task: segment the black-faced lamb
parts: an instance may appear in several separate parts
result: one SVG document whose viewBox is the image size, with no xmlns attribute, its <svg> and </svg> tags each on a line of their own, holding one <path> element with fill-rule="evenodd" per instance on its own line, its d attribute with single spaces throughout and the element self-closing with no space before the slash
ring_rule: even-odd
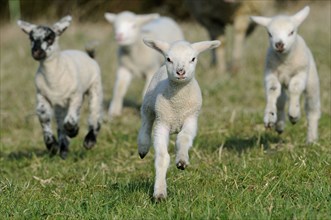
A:
<svg viewBox="0 0 331 220">
<path fill-rule="evenodd" d="M 265 127 L 275 127 L 277 132 L 282 133 L 285 125 L 285 105 L 287 98 L 286 90 L 288 91 L 289 101 L 289 107 L 288 112 L 289 120 L 294 124 L 300 119 L 300 97 L 303 92 L 305 95 L 305 108 L 307 116 L 308 125 L 307 136 L 307 143 L 312 143 L 318 140 L 318 123 L 320 116 L 320 92 L 319 79 L 314 59 L 310 50 L 301 36 L 297 34 L 298 26 L 305 20 L 311 9 L 307 6 L 292 16 L 279 15 L 271 18 L 255 16 L 250 17 L 253 21 L 265 27 L 268 32 L 270 45 L 267 54 L 264 76 L 266 99 L 267 102 L 264 115 L 264 121 Z"/>
<path fill-rule="evenodd" d="M 32 24 L 19 20 L 17 23 L 24 32 L 29 35 L 31 43 L 31 49 L 32 57 L 40 63 L 36 73 L 35 78 L 37 104 L 36 111 L 42 128 L 45 145 L 52 155 L 60 151 L 60 156 L 65 160 L 69 149 L 69 138 L 73 138 L 78 134 L 79 128 L 79 116 L 84 96 L 89 94 L 89 104 L 90 114 L 88 122 L 89 126 L 89 130 L 84 139 L 84 147 L 90 149 L 95 145 L 97 136 L 101 125 L 102 107 L 102 99 L 103 95 L 99 65 L 84 52 L 76 50 L 70 50 L 60 51 L 58 43 L 59 37 L 67 28 L 72 20 L 71 16 L 66 16 L 56 23 L 51 27 Z M 57 125 L 58 141 L 56 140 L 51 127 L 51 120 L 54 112 Z"/>
<path fill-rule="evenodd" d="M 158 40 L 152 40 L 144 39 L 145 44 L 159 52 L 165 57 L 165 63 L 154 75 L 145 95 L 141 109 L 142 125 L 139 132 L 138 139 L 138 153 L 142 159 L 146 156 L 152 143 L 151 134 L 153 128 L 154 134 L 153 143 L 155 151 L 155 163 L 156 175 L 154 189 L 154 198 L 159 201 L 167 196 L 166 183 L 166 173 L 169 165 L 170 159 L 168 152 L 169 135 L 173 133 L 178 133 L 176 143 L 176 164 L 178 169 L 185 169 L 189 162 L 189 157 L 188 152 L 196 135 L 198 118 L 202 103 L 202 98 L 200 89 L 197 81 L 195 78 L 195 69 L 197 62 L 198 54 L 208 49 L 214 48 L 220 45 L 220 41 L 205 41 L 192 44 L 186 41 L 178 41 L 171 43 Z"/>
<path fill-rule="evenodd" d="M 119 46 L 118 51 L 118 65 L 115 84 L 113 90 L 112 100 L 109 106 L 108 114 L 110 118 L 121 115 L 123 104 L 123 99 L 127 91 L 133 77 L 137 76 L 145 78 L 145 86 L 143 92 L 144 95 L 151 79 L 153 75 L 161 65 L 163 61 L 163 57 L 156 52 L 147 48 L 143 43 L 142 39 L 145 37 L 159 39 L 171 42 L 184 39 L 183 34 L 178 24 L 173 19 L 166 17 L 161 17 L 157 14 L 137 15 L 129 11 L 125 11 L 118 14 L 109 13 L 105 13 L 105 17 L 109 22 L 113 24 L 115 31 L 115 38 Z"/>
</svg>

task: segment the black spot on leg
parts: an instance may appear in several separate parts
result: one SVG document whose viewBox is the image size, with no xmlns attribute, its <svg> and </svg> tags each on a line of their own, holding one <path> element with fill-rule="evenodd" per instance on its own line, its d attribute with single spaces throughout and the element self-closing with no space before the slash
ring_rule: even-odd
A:
<svg viewBox="0 0 331 220">
<path fill-rule="evenodd" d="M 67 135 L 71 138 L 76 137 L 79 131 L 79 128 L 77 124 L 72 124 L 68 122 L 64 124 L 64 128 Z"/>
</svg>

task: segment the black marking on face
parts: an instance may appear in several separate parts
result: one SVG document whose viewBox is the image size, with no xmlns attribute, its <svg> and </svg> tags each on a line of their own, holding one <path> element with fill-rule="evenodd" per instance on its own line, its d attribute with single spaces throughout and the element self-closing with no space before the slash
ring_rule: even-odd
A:
<svg viewBox="0 0 331 220">
<path fill-rule="evenodd" d="M 38 27 L 32 30 L 29 35 L 31 43 L 31 49 L 32 55 L 34 59 L 39 60 L 45 59 L 47 55 L 47 51 L 53 44 L 55 40 L 56 36 L 55 32 L 51 29 L 49 27 L 43 26 L 38 26 Z"/>
</svg>

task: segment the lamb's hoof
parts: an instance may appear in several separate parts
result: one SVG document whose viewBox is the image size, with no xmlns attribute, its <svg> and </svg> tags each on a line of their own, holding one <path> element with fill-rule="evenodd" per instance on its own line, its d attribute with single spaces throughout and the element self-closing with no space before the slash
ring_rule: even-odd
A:
<svg viewBox="0 0 331 220">
<path fill-rule="evenodd" d="M 64 161 L 67 157 L 68 153 L 68 151 L 60 151 L 60 156 Z"/>
<path fill-rule="evenodd" d="M 187 163 L 181 160 L 176 164 L 176 165 L 178 169 L 183 170 L 185 170 L 186 166 L 187 168 Z"/>
<path fill-rule="evenodd" d="M 283 130 L 276 129 L 276 131 L 279 135 L 283 133 Z"/>
<path fill-rule="evenodd" d="M 78 125 L 77 124 L 65 123 L 64 126 L 65 131 L 68 137 L 69 136 L 71 138 L 76 137 L 78 135 L 79 129 Z"/>
<path fill-rule="evenodd" d="M 89 150 L 89 149 L 93 148 L 97 141 L 96 140 L 96 135 L 95 135 L 93 130 L 90 130 L 86 136 L 84 140 L 84 147 Z"/>
<path fill-rule="evenodd" d="M 157 203 L 164 201 L 165 201 L 166 197 L 166 195 L 162 193 L 160 194 L 154 195 L 154 201 Z"/>
<path fill-rule="evenodd" d="M 147 151 L 146 153 L 144 152 L 145 153 L 138 152 L 141 159 L 142 159 L 147 155 Z"/>
<path fill-rule="evenodd" d="M 300 117 L 294 117 L 289 115 L 289 119 L 292 124 L 296 124 L 298 122 L 299 118 Z"/>
<path fill-rule="evenodd" d="M 59 147 L 55 137 L 53 136 L 51 136 L 51 138 L 45 141 L 46 146 L 49 152 L 50 152 L 50 156 L 53 156 L 57 154 Z"/>
</svg>

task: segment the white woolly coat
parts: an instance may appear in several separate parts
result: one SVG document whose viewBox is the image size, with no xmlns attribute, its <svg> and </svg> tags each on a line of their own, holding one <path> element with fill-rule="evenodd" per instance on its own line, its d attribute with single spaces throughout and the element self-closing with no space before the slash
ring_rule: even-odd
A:
<svg viewBox="0 0 331 220">
<path fill-rule="evenodd" d="M 143 110 L 155 115 L 155 122 L 156 124 L 160 122 L 169 126 L 170 130 L 170 133 L 178 133 L 181 129 L 183 125 L 185 119 L 192 116 L 197 118 L 202 105 L 202 97 L 200 88 L 195 78 L 194 78 L 187 83 L 175 83 L 169 80 L 168 79 L 167 70 L 164 64 L 159 70 L 153 77 L 144 99 L 142 106 Z"/>
<path fill-rule="evenodd" d="M 47 98 L 51 105 L 57 105 L 63 107 L 67 107 L 71 98 L 74 96 L 83 96 L 91 86 L 95 86 L 96 84 L 101 85 L 101 79 L 99 65 L 85 53 L 77 50 L 65 50 L 67 51 L 57 52 L 58 56 L 54 54 L 52 56 L 41 62 L 36 74 L 35 81 L 37 89 L 37 92 Z M 102 92 L 101 90 L 99 95 L 102 96 Z"/>
</svg>

